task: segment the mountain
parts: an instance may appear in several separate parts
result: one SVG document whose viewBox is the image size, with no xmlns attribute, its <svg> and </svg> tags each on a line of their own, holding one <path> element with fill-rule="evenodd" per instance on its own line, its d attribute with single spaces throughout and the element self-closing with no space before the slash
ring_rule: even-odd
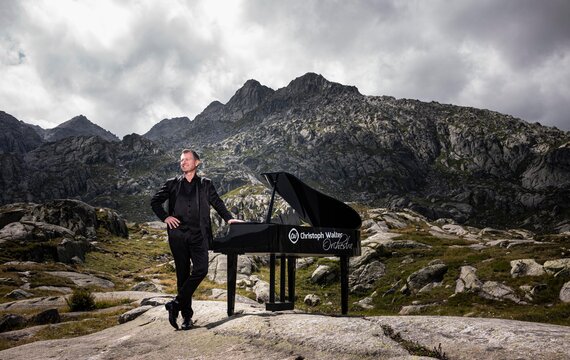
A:
<svg viewBox="0 0 570 360">
<path fill-rule="evenodd" d="M 153 126 L 153 128 L 143 136 L 162 145 L 166 149 L 179 152 L 183 143 L 192 148 L 200 148 L 208 144 L 215 143 L 226 138 L 234 133 L 236 126 L 236 122 L 240 121 L 246 114 L 255 109 L 274 93 L 274 90 L 262 85 L 257 80 L 248 80 L 230 99 L 225 105 L 216 100 L 209 104 L 185 129 L 181 128 L 182 118 L 166 119 Z"/>
<path fill-rule="evenodd" d="M 216 180 L 224 192 L 250 182 L 262 172 L 282 170 L 292 172 L 309 184 L 345 201 L 354 201 L 395 208 L 410 208 L 432 218 L 449 218 L 482 226 L 525 226 L 535 230 L 549 224 L 550 228 L 569 229 L 570 203 L 570 135 L 557 129 L 528 123 L 510 116 L 487 110 L 382 96 L 363 96 L 356 87 L 330 82 L 318 74 L 309 73 L 294 80 L 286 87 L 268 94 L 254 107 L 249 108 L 238 121 L 228 122 L 219 121 L 228 105 L 215 104 L 207 115 L 198 115 L 191 125 L 200 132 L 188 132 L 182 141 L 177 142 L 178 148 L 191 146 L 206 154 L 204 170 Z"/>
<path fill-rule="evenodd" d="M 153 141 L 158 141 L 164 138 L 170 138 L 173 134 L 177 134 L 184 131 L 189 127 L 191 123 L 189 117 L 179 117 L 177 118 L 165 119 L 156 124 L 146 133 L 143 136 Z"/>
<path fill-rule="evenodd" d="M 79 115 L 63 123 L 52 129 L 45 130 L 44 139 L 47 141 L 57 141 L 67 137 L 78 136 L 98 136 L 107 141 L 119 141 L 119 138 L 110 132 L 93 123 L 84 116 L 83 115 Z"/>
<path fill-rule="evenodd" d="M 37 147 L 42 143 L 42 139 L 36 132 L 32 125 L 27 124 L 19 120 L 3 111 L 0 111 L 0 154 L 11 153 L 25 153 Z"/>
<path fill-rule="evenodd" d="M 409 208 L 431 218 L 451 218 L 458 222 L 484 227 L 524 227 L 536 231 L 570 232 L 570 133 L 528 122 L 488 110 L 384 96 L 364 96 L 354 87 L 332 82 L 317 74 L 309 73 L 292 80 L 286 87 L 274 91 L 253 80 L 248 80 L 226 104 L 214 101 L 190 122 L 185 118 L 166 119 L 158 123 L 143 137 L 134 134 L 119 143 L 90 138 L 67 138 L 51 144 L 45 144 L 24 154 L 9 154 L 1 158 L 3 169 L 0 179 L 1 203 L 71 196 L 102 206 L 119 208 L 131 220 L 154 219 L 145 202 L 166 178 L 177 172 L 177 158 L 182 148 L 193 148 L 201 154 L 204 173 L 215 181 L 221 194 L 243 186 L 259 183 L 260 173 L 271 171 L 287 171 L 296 175 L 306 183 L 340 200 L 395 209 Z M 71 180 L 60 180 L 65 173 Z M 141 151 L 131 151 L 134 145 Z"/>
<path fill-rule="evenodd" d="M 81 199 L 91 204 L 117 209 L 129 215 L 129 219 L 140 220 L 149 218 L 148 207 L 148 196 L 163 179 L 163 176 L 172 176 L 176 174 L 176 163 L 152 142 L 136 134 L 124 136 L 123 141 L 107 141 L 97 136 L 85 137 L 68 137 L 58 141 L 45 143 L 35 149 L 24 154 L 0 154 L 0 165 L 2 169 L 0 176 L 0 204 L 19 202 L 41 202 L 45 200 L 68 198 Z"/>
</svg>

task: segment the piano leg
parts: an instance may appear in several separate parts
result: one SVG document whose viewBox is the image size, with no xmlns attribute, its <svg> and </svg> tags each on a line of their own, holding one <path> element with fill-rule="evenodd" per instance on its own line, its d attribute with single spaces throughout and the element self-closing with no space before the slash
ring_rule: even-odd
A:
<svg viewBox="0 0 570 360">
<path fill-rule="evenodd" d="M 286 267 L 287 263 L 285 255 L 281 255 L 280 258 L 280 302 L 283 302 L 282 303 L 286 301 Z"/>
<path fill-rule="evenodd" d="M 345 255 L 340 256 L 341 280 L 341 310 L 343 315 L 346 315 L 348 312 L 348 277 L 349 257 Z"/>
<path fill-rule="evenodd" d="M 237 264 L 238 254 L 227 254 L 227 310 L 228 316 L 232 316 L 234 314 L 235 302 L 236 287 L 237 269 Z"/>
<path fill-rule="evenodd" d="M 287 265 L 288 269 L 288 301 L 292 303 L 295 303 L 295 285 L 296 263 L 296 257 L 292 256 L 288 256 Z"/>
<path fill-rule="evenodd" d="M 281 276 L 280 281 L 280 299 L 277 303 L 275 300 L 275 275 L 276 255 L 271 253 L 270 258 L 270 281 L 269 300 L 266 304 L 266 310 L 271 311 L 281 311 L 294 309 L 294 301 L 286 301 L 285 296 L 286 292 L 285 283 L 287 276 L 289 279 L 289 297 L 294 299 L 294 262 L 288 261 L 286 256 L 280 256 L 280 272 Z M 289 267 L 293 264 L 293 270 Z M 290 282 L 292 278 L 293 284 L 291 282 Z"/>
<path fill-rule="evenodd" d="M 275 303 L 275 273 L 276 259 L 275 254 L 271 254 L 270 257 L 270 281 L 269 286 L 270 284 L 269 297 L 269 302 L 271 303 Z"/>
</svg>

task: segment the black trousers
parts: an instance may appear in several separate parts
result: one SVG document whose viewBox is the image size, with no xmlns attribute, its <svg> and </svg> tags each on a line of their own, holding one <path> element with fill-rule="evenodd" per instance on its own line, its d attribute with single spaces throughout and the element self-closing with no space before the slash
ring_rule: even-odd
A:
<svg viewBox="0 0 570 360">
<path fill-rule="evenodd" d="M 207 245 L 201 234 L 193 234 L 189 231 L 185 231 L 177 229 L 168 229 L 168 235 L 169 245 L 175 262 L 178 294 L 177 298 L 183 316 L 188 316 L 192 317 L 193 313 L 192 306 L 192 298 L 193 294 L 201 282 L 206 277 L 208 270 L 208 250 Z"/>
</svg>

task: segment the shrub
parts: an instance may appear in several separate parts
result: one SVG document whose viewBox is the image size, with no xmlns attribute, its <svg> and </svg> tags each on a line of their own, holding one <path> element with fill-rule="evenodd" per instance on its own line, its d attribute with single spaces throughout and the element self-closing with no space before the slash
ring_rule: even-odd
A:
<svg viewBox="0 0 570 360">
<path fill-rule="evenodd" d="M 87 311 L 95 309 L 95 299 L 93 295 L 90 290 L 81 288 L 76 288 L 73 292 L 70 297 L 66 299 L 66 301 L 71 311 Z"/>
</svg>

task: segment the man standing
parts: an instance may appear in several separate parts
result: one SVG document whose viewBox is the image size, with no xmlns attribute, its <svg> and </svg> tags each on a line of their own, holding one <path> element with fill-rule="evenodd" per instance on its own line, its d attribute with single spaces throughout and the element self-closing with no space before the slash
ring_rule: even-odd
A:
<svg viewBox="0 0 570 360">
<path fill-rule="evenodd" d="M 210 212 L 210 204 L 224 220 L 229 223 L 237 222 L 221 200 L 210 179 L 197 176 L 196 171 L 200 163 L 200 158 L 194 150 L 184 149 L 180 157 L 180 167 L 183 174 L 168 180 L 152 198 L 151 205 L 153 212 L 167 225 L 168 241 L 175 262 L 178 294 L 175 299 L 165 305 L 169 313 L 169 322 L 174 328 L 178 329 L 177 319 L 180 311 L 183 317 L 182 330 L 189 330 L 192 326 L 192 296 L 196 289 L 207 274 L 208 268 L 208 246 L 212 239 Z M 168 213 L 163 207 L 163 203 L 168 200 Z"/>
</svg>

